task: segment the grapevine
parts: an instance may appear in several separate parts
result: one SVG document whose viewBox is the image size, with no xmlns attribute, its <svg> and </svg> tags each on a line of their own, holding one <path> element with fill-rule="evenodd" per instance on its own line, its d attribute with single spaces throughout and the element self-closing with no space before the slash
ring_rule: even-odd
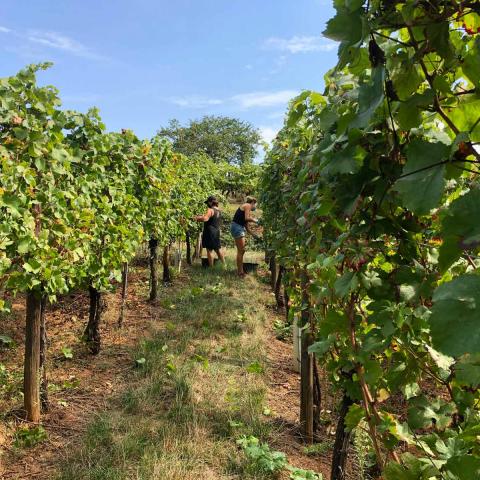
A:
<svg viewBox="0 0 480 480">
<path fill-rule="evenodd" d="M 0 309 L 8 310 L 12 298 L 21 293 L 26 295 L 26 324 L 24 390 L 25 408 L 28 420 L 38 422 L 40 418 L 40 376 L 46 380 L 45 365 L 47 343 L 44 315 L 47 302 L 54 303 L 62 295 L 74 289 L 88 289 L 90 293 L 90 315 L 84 336 L 92 353 L 98 353 L 101 346 L 100 327 L 104 303 L 103 292 L 111 291 L 122 277 L 126 286 L 127 265 L 144 239 L 159 242 L 166 247 L 176 239 L 183 239 L 193 224 L 192 215 L 214 187 L 208 171 L 204 169 L 201 161 L 174 154 L 169 143 L 158 138 L 141 141 L 133 132 L 107 133 L 98 113 L 94 108 L 85 114 L 61 110 L 61 102 L 56 88 L 36 86 L 36 73 L 51 66 L 42 64 L 28 67 L 15 76 L 0 80 L 0 132 L 0 216 Z M 46 394 L 46 385 L 44 381 L 42 394 Z"/>
<path fill-rule="evenodd" d="M 348 400 L 349 407 L 343 420 L 349 431 L 366 423 L 378 467 L 385 479 L 470 479 L 480 475 L 480 457 L 475 433 L 479 427 L 478 397 L 480 340 L 473 322 L 479 315 L 479 259 L 478 180 L 480 121 L 478 93 L 479 41 L 476 32 L 480 13 L 477 2 L 359 2 L 335 2 L 336 14 L 328 23 L 325 36 L 340 42 L 338 65 L 325 76 L 325 93 L 306 91 L 291 102 L 288 118 L 269 155 L 262 179 L 263 203 L 269 247 L 286 270 L 293 306 L 314 318 L 309 328 L 317 340 L 308 350 L 324 364 L 333 384 Z M 343 478 L 342 468 L 332 464 L 332 478 Z"/>
</svg>

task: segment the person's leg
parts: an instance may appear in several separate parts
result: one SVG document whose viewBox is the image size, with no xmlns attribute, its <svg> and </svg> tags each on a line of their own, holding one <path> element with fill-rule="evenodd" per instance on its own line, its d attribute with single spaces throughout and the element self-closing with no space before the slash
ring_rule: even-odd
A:
<svg viewBox="0 0 480 480">
<path fill-rule="evenodd" d="M 214 264 L 213 250 L 207 249 L 207 257 L 209 266 L 212 267 Z"/>
<path fill-rule="evenodd" d="M 243 259 L 245 251 L 245 237 L 239 237 L 241 238 L 236 238 L 235 241 L 237 249 L 237 256 L 236 260 L 237 266 L 237 271 L 238 275 L 243 276 L 244 276 L 243 263 Z"/>
<path fill-rule="evenodd" d="M 216 250 L 216 253 L 219 259 L 222 264 L 225 264 L 225 261 L 223 253 L 221 249 L 221 248 Z"/>
</svg>

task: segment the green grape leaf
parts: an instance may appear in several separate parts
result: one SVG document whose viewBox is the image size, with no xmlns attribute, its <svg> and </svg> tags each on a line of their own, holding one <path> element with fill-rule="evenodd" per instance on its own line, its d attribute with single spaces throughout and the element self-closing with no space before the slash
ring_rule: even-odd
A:
<svg viewBox="0 0 480 480">
<path fill-rule="evenodd" d="M 17 250 L 19 254 L 24 254 L 28 252 L 30 248 L 31 244 L 31 239 L 28 237 L 24 237 L 19 240 L 17 246 Z"/>
<path fill-rule="evenodd" d="M 473 48 L 471 48 L 465 56 L 462 65 L 462 70 L 466 77 L 474 84 L 476 88 L 480 88 L 480 58 L 479 54 L 480 48 L 480 38 L 477 37 Z"/>
<path fill-rule="evenodd" d="M 408 102 L 403 102 L 400 106 L 397 112 L 397 120 L 399 124 L 400 129 L 407 131 L 420 125 L 422 121 L 422 117 L 419 109 L 414 105 L 409 104 Z"/>
<path fill-rule="evenodd" d="M 355 272 L 346 272 L 340 277 L 336 281 L 334 286 L 335 290 L 335 293 L 341 297 L 344 297 L 350 292 L 356 288 L 358 284 L 358 280 L 357 276 Z"/>
<path fill-rule="evenodd" d="M 351 12 L 343 8 L 338 8 L 336 15 L 327 22 L 327 27 L 323 33 L 326 37 L 336 41 L 345 42 L 351 45 L 356 44 L 362 40 L 363 36 L 363 25 L 360 11 Z"/>
<path fill-rule="evenodd" d="M 329 174 L 335 174 L 339 173 L 342 174 L 355 173 L 361 168 L 364 159 L 367 153 L 362 147 L 349 145 L 344 149 L 331 155 L 331 160 L 325 168 L 324 171 Z"/>
<path fill-rule="evenodd" d="M 401 64 L 396 73 L 392 78 L 395 89 L 395 91 L 401 101 L 408 100 L 413 93 L 416 92 L 419 86 L 424 80 L 424 79 L 415 63 L 408 61 Z M 416 108 L 411 108 L 412 112 Z"/>
<path fill-rule="evenodd" d="M 358 99 L 359 107 L 359 111 L 353 120 L 349 124 L 349 128 L 361 128 L 366 126 L 376 111 L 383 103 L 385 94 L 384 93 L 385 69 L 382 65 L 373 69 L 370 82 L 362 84 L 359 89 L 359 95 Z"/>
<path fill-rule="evenodd" d="M 349 431 L 351 431 L 358 426 L 358 425 L 362 420 L 365 416 L 365 411 L 360 405 L 356 404 L 352 404 L 349 409 L 345 417 L 345 425 Z"/>
<path fill-rule="evenodd" d="M 439 21 L 434 23 L 429 24 L 426 28 L 426 34 L 432 47 L 439 53 L 439 55 L 445 59 L 448 59 L 452 57 L 454 53 L 449 40 L 450 26 L 448 21 L 441 22 Z"/>
<path fill-rule="evenodd" d="M 436 350 L 453 357 L 458 357 L 467 353 L 475 354 L 480 351 L 480 330 L 478 325 L 480 316 L 480 276 L 473 274 L 466 274 L 439 286 L 434 292 L 432 313 L 429 319 L 433 344 Z"/>
<path fill-rule="evenodd" d="M 12 211 L 17 214 L 20 214 L 19 209 L 22 203 L 20 198 L 16 195 L 8 193 L 2 193 L 4 194 L 0 196 L 0 206 L 4 206 L 8 207 Z"/>
<path fill-rule="evenodd" d="M 333 343 L 334 343 L 334 339 L 328 338 L 328 339 L 315 342 L 308 348 L 308 352 L 311 353 L 315 354 L 319 358 L 329 351 Z"/>
<path fill-rule="evenodd" d="M 443 430 L 448 427 L 452 420 L 451 415 L 456 412 L 454 404 L 448 403 L 438 398 L 430 400 L 423 396 L 419 397 L 415 397 L 409 400 L 408 411 L 408 424 L 410 428 L 414 430 L 431 427 L 433 424 L 438 430 Z"/>
<path fill-rule="evenodd" d="M 444 180 L 445 166 L 440 163 L 449 157 L 449 148 L 444 144 L 439 142 L 435 143 L 431 143 L 420 139 L 415 139 L 410 144 L 407 151 L 407 162 L 403 170 L 401 178 L 395 183 L 394 188 L 399 193 L 404 206 L 419 215 L 428 213 L 432 209 L 437 206 L 443 193 L 444 187 Z"/>
<path fill-rule="evenodd" d="M 417 127 L 422 123 L 422 116 L 421 111 L 423 110 L 433 102 L 434 96 L 434 92 L 430 89 L 429 89 L 422 93 L 416 93 L 405 101 L 400 103 L 396 116 L 400 129 L 407 130 Z"/>
<path fill-rule="evenodd" d="M 464 195 L 453 201 L 446 211 L 442 224 L 442 236 L 444 240 L 440 248 L 439 264 L 442 271 L 446 270 L 456 261 L 460 258 L 462 251 L 480 247 L 480 215 L 478 214 L 480 202 L 480 189 L 472 189 Z"/>
<path fill-rule="evenodd" d="M 480 117 L 480 100 L 471 100 L 467 98 L 461 98 L 455 107 L 446 107 L 445 112 L 459 131 L 470 132 L 470 136 L 471 140 L 476 142 L 480 141 L 480 122 L 478 121 Z M 468 95 L 464 97 L 469 97 Z"/>
<path fill-rule="evenodd" d="M 480 386 L 480 353 L 475 355 L 469 355 L 463 356 L 455 366 L 455 377 L 457 381 L 464 385 L 476 388 L 476 387 Z"/>
<path fill-rule="evenodd" d="M 457 480 L 471 480 L 480 478 L 480 459 L 478 456 L 468 455 L 464 455 L 460 456 L 456 456 L 449 459 L 443 470 L 445 470 L 454 475 Z"/>
<path fill-rule="evenodd" d="M 417 458 L 408 453 L 402 456 L 402 460 L 403 464 L 394 463 L 392 462 L 387 465 L 384 472 L 385 476 L 385 480 L 428 480 L 430 479 L 439 473 L 437 468 L 429 461 L 425 461 L 422 459 Z"/>
<path fill-rule="evenodd" d="M 343 334 L 348 332 L 348 319 L 343 311 L 337 311 L 329 309 L 324 319 L 321 321 L 319 326 L 320 330 L 320 334 L 325 337 L 332 333 L 343 333 Z"/>
<path fill-rule="evenodd" d="M 456 362 L 453 358 L 443 354 L 437 351 L 433 348 L 427 345 L 426 347 L 431 357 L 438 367 L 443 370 L 449 370 L 451 366 Z"/>
</svg>

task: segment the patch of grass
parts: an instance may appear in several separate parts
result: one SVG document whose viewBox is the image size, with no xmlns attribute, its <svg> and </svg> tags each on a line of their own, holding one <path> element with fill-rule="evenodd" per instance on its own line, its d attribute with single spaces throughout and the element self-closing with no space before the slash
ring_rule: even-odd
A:
<svg viewBox="0 0 480 480">
<path fill-rule="evenodd" d="M 320 456 L 325 454 L 331 451 L 333 447 L 334 442 L 327 440 L 329 441 L 325 441 L 311 445 L 306 446 L 303 450 L 306 455 L 313 456 Z"/>
<path fill-rule="evenodd" d="M 246 479 L 263 478 L 249 471 L 235 440 L 243 435 L 267 440 L 273 430 L 267 419 L 262 413 L 266 402 L 264 328 L 266 321 L 264 310 L 265 294 L 253 276 L 243 280 L 237 279 L 231 272 L 220 269 L 203 269 L 193 268 L 190 279 L 182 285 L 160 290 L 164 298 L 159 303 L 162 321 L 154 338 L 141 342 L 132 357 L 142 362 L 133 362 L 129 388 L 113 402 L 107 410 L 93 420 L 79 448 L 70 454 L 61 467 L 59 480 L 161 479 L 204 480 L 230 478 Z"/>
</svg>

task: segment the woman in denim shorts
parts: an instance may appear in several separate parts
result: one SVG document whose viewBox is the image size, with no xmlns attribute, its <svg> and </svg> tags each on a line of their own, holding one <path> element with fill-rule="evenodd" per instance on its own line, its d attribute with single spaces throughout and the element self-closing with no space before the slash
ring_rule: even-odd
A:
<svg viewBox="0 0 480 480">
<path fill-rule="evenodd" d="M 246 232 L 249 231 L 248 224 L 252 222 L 257 224 L 257 220 L 251 214 L 256 208 L 257 201 L 255 197 L 248 196 L 245 203 L 240 206 L 235 213 L 230 230 L 236 244 L 237 250 L 237 256 L 236 260 L 237 266 L 237 272 L 240 277 L 245 275 L 243 268 L 243 259 L 245 251 L 245 240 Z"/>
</svg>

